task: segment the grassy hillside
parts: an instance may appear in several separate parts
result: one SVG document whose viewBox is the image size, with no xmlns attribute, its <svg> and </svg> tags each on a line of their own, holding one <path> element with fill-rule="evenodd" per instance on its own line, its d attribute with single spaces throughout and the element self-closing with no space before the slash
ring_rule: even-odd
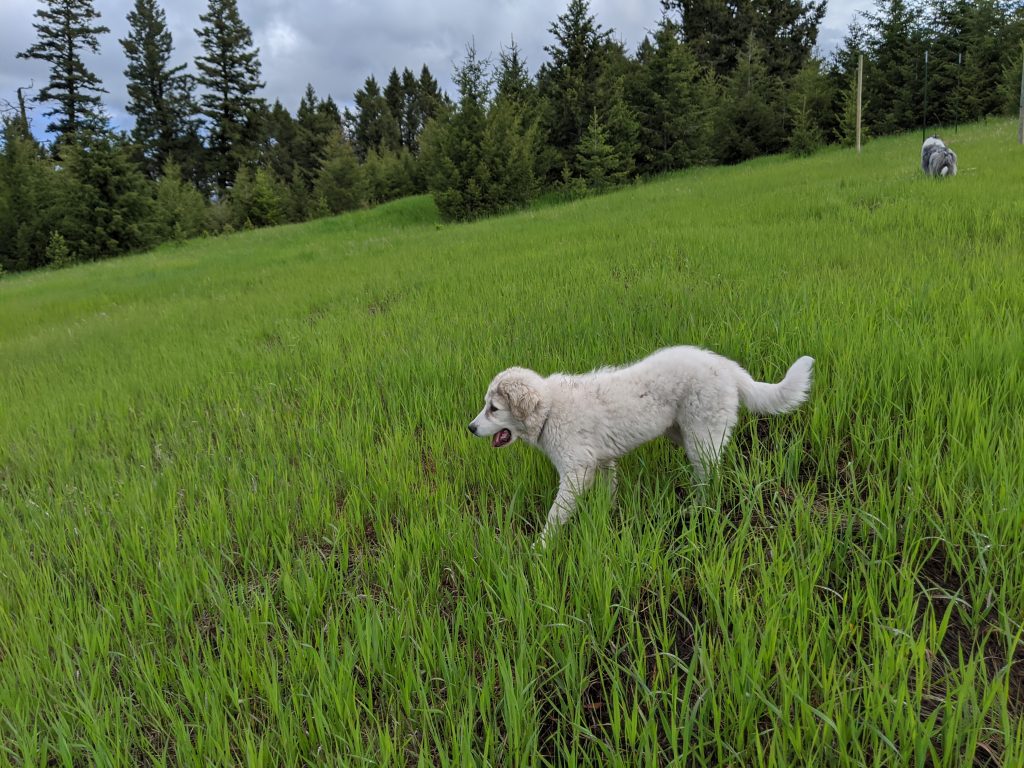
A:
<svg viewBox="0 0 1024 768">
<path fill-rule="evenodd" d="M 920 176 L 916 134 L 871 142 L 860 157 L 845 149 L 680 174 L 615 194 L 463 226 L 440 226 L 429 198 L 411 199 L 355 215 L 167 247 L 139 257 L 0 280 L 0 760 L 18 765 L 574 764 L 1011 766 L 1024 764 L 1024 427 L 1024 156 L 1010 122 L 991 122 L 948 135 L 962 162 L 959 177 L 941 183 Z M 465 431 L 494 372 L 514 363 L 548 372 L 624 362 L 677 342 L 705 345 L 742 362 L 756 378 L 775 380 L 803 353 L 817 358 L 812 400 L 794 415 L 762 419 L 745 414 L 710 493 L 698 502 L 683 455 L 659 441 L 622 462 L 617 504 L 596 488 L 546 553 L 529 549 L 553 496 L 556 476 L 544 457 L 522 444 L 497 452 Z"/>
</svg>

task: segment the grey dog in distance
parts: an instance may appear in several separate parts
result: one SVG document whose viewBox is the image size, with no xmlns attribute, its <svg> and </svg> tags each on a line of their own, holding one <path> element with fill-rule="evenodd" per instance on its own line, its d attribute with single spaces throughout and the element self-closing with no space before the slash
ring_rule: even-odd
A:
<svg viewBox="0 0 1024 768">
<path fill-rule="evenodd" d="M 932 136 L 923 141 L 921 156 L 921 168 L 927 175 L 941 177 L 957 175 L 957 158 L 955 153 L 937 136 Z"/>
</svg>

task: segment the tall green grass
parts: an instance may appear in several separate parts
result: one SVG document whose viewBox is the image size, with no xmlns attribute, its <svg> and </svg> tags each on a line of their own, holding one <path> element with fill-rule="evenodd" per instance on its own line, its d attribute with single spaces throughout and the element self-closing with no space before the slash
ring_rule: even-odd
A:
<svg viewBox="0 0 1024 768">
<path fill-rule="evenodd" d="M 167 247 L 142 256 L 0 280 L 0 760 L 16 765 L 831 765 L 1024 766 L 1024 426 L 1024 161 L 1010 122 L 966 126 L 949 139 L 961 158 L 960 176 L 940 183 L 920 176 L 917 135 L 872 141 L 859 157 L 847 149 L 677 174 L 615 194 L 463 226 L 440 226 L 429 198 L 410 199 L 355 215 Z M 758 378 L 776 381 L 800 354 L 817 358 L 812 400 L 794 415 L 761 420 L 745 414 L 709 493 L 698 502 L 683 456 L 659 442 L 622 461 L 617 502 L 596 488 L 546 552 L 531 552 L 557 480 L 543 456 L 521 445 L 497 452 L 465 431 L 494 372 L 511 364 L 571 372 L 626 361 L 675 343 L 701 344 L 740 361 Z"/>
</svg>

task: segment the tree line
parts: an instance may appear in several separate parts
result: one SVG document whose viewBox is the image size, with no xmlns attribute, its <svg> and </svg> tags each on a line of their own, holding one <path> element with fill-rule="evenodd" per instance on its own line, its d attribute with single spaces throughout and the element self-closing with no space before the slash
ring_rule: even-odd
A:
<svg viewBox="0 0 1024 768">
<path fill-rule="evenodd" d="M 974 120 L 1016 108 L 1024 8 L 1020 0 L 880 0 L 852 23 L 841 47 L 826 60 L 814 52 L 825 0 L 662 0 L 662 17 L 633 53 L 592 14 L 588 0 L 572 0 L 550 25 L 546 58 L 532 74 L 514 39 L 491 60 L 469 46 L 454 71 L 455 98 L 444 93 L 430 71 L 392 70 L 383 85 L 370 75 L 345 110 L 307 86 L 295 114 L 263 98 L 259 52 L 234 0 L 211 0 L 196 32 L 203 50 L 190 67 L 175 60 L 172 36 L 157 0 L 135 0 L 124 40 L 129 112 L 136 122 L 129 134 L 112 130 L 102 106 L 103 85 L 87 67 L 82 54 L 99 51 L 99 37 L 107 32 L 90 0 L 44 0 L 36 15 L 37 41 L 17 56 L 49 64 L 49 80 L 33 99 L 47 106 L 49 145 L 33 138 L 23 92 L 5 111 L 0 145 L 0 268 L 11 271 L 104 258 L 202 234 L 306 220 L 429 190 L 445 220 L 466 220 L 523 206 L 543 192 L 574 198 L 659 173 L 699 165 L 735 163 L 765 153 L 809 153 L 822 144 L 853 140 L 857 57 L 865 56 L 864 109 L 866 133 L 878 135 L 916 127 Z M 924 116 L 924 51 L 930 54 L 929 115 Z"/>
</svg>

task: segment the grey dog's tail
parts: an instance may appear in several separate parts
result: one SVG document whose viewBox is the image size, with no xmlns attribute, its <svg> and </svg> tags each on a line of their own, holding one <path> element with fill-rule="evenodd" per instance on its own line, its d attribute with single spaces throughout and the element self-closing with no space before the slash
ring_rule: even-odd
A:
<svg viewBox="0 0 1024 768">
<path fill-rule="evenodd" d="M 741 367 L 738 378 L 738 388 L 741 401 L 750 411 L 760 414 L 781 414 L 795 409 L 807 399 L 812 380 L 814 359 L 808 356 L 802 356 L 790 367 L 782 381 L 778 383 L 757 382 Z"/>
</svg>

